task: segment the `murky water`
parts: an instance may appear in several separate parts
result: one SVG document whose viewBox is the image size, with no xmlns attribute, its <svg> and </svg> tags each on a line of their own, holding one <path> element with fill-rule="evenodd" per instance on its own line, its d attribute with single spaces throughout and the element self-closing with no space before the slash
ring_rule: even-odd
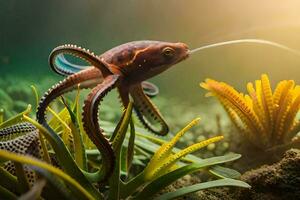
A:
<svg viewBox="0 0 300 200">
<path fill-rule="evenodd" d="M 75 44 L 91 50 L 99 55 L 116 46 L 130 41 L 141 40 L 154 40 L 186 43 L 191 50 L 207 45 L 231 40 L 250 39 L 260 39 L 278 43 L 277 47 L 268 44 L 238 43 L 206 49 L 193 54 L 187 59 L 150 80 L 160 88 L 160 97 L 152 99 L 167 121 L 171 133 L 178 131 L 194 118 L 200 116 L 202 120 L 198 129 L 189 130 L 189 136 L 181 138 L 182 146 L 186 147 L 217 135 L 224 135 L 225 140 L 216 145 L 212 143 L 199 154 L 202 158 L 236 152 L 242 154 L 242 161 L 228 166 L 241 172 L 277 161 L 286 148 L 294 147 L 299 148 L 299 126 L 299 103 L 300 95 L 296 97 L 300 81 L 300 55 L 291 51 L 287 47 L 300 52 L 300 1 L 294 0 L 277 1 L 273 0 L 253 0 L 249 1 L 233 0 L 214 1 L 210 0 L 147 0 L 50 0 L 46 1 L 36 0 L 0 0 L 0 123 L 24 110 L 30 102 L 34 107 L 29 115 L 35 119 L 36 100 L 30 85 L 36 85 L 40 96 L 53 85 L 63 78 L 51 70 L 48 63 L 48 57 L 52 49 L 63 44 Z M 261 193 L 281 199 L 299 199 L 299 166 L 300 150 L 290 150 L 280 163 L 273 166 L 252 171 L 250 175 L 242 176 L 242 180 L 250 183 L 253 189 L 236 193 L 224 192 L 234 196 L 244 195 L 250 198 L 247 192 L 252 191 Z M 245 92 L 247 82 L 259 79 L 264 72 L 270 77 L 273 91 L 276 83 L 282 80 L 294 79 L 297 89 L 288 91 L 292 86 L 288 86 L 278 92 L 276 104 L 267 84 L 264 90 L 258 89 L 250 94 L 252 100 L 233 92 L 230 87 L 215 86 L 223 89 L 223 105 L 228 104 L 227 108 L 232 120 L 240 129 L 236 131 L 221 105 L 213 98 L 204 98 L 205 90 L 199 87 L 199 83 L 209 78 L 228 83 L 240 92 Z M 114 122 L 121 114 L 117 91 L 108 94 L 101 106 L 101 123 L 105 121 Z M 168 149 L 159 153 L 154 161 L 160 164 L 166 161 L 165 156 L 177 156 Z M 53 148 L 57 155 L 58 161 L 72 159 L 57 144 L 57 148 Z M 136 145 L 143 161 L 148 155 L 148 149 Z M 110 161 L 115 157 L 104 144 L 104 152 Z M 98 170 L 99 155 L 96 162 L 91 158 L 92 171 Z M 108 181 L 111 185 L 117 178 L 114 168 L 110 166 L 114 179 Z M 157 120 L 143 102 L 142 109 Z M 69 130 L 69 125 L 62 126 L 58 133 Z M 64 105 L 59 104 L 50 106 L 56 111 Z M 96 140 L 95 135 L 86 131 L 91 139 Z M 161 169 L 169 171 L 168 165 L 163 164 Z M 126 185 L 119 184 L 127 194 Z M 74 169 L 75 178 L 81 178 Z M 101 164 L 106 164 L 103 154 Z M 128 160 L 121 169 L 128 167 Z M 161 173 L 153 167 L 153 173 Z M 83 160 L 84 151 L 78 158 Z M 235 99 L 230 102 L 225 96 Z M 256 193 L 252 193 L 253 198 L 257 198 Z M 91 132 L 98 128 L 94 125 Z M 5 189 L 0 185 L 2 194 Z M 96 121 L 92 117 L 91 125 Z M 70 170 L 70 162 L 66 161 Z M 2 135 L 8 134 L 2 130 Z M 171 143 L 164 147 L 171 147 Z M 115 188 L 110 185 L 109 189 Z"/>
<path fill-rule="evenodd" d="M 0 77 L 9 76 L 9 80 L 15 77 L 19 79 L 27 79 L 37 84 L 45 77 L 53 77 L 53 83 L 61 78 L 49 69 L 48 62 L 48 55 L 53 48 L 61 44 L 70 43 L 77 44 L 90 49 L 99 54 L 115 46 L 129 41 L 146 39 L 168 41 L 181 41 L 193 48 L 212 43 L 235 39 L 248 38 L 255 38 L 271 40 L 288 46 L 292 48 L 300 50 L 300 30 L 299 13 L 300 2 L 291 0 L 275 3 L 271 0 L 261 2 L 257 0 L 248 2 L 233 0 L 222 2 L 201 1 L 193 0 L 188 2 L 167 0 L 140 1 L 136 0 L 124 1 L 119 0 L 113 1 L 67 1 L 67 4 L 57 0 L 43 2 L 35 0 L 23 1 L 12 0 L 0 2 Z M 298 80 L 300 76 L 300 57 L 280 49 L 257 44 L 235 44 L 235 45 L 206 50 L 193 56 L 152 80 L 161 88 L 161 95 L 165 95 L 197 105 L 203 96 L 204 91 L 198 87 L 198 83 L 208 77 L 228 82 L 239 89 L 245 90 L 245 83 L 258 78 L 261 73 L 268 73 L 273 84 L 283 79 L 293 79 Z"/>
</svg>

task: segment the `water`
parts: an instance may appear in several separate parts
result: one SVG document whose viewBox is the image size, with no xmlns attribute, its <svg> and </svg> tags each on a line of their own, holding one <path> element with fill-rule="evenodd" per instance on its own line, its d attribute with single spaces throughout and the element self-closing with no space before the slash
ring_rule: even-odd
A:
<svg viewBox="0 0 300 200">
<path fill-rule="evenodd" d="M 52 49 L 63 44 L 74 44 L 90 49 L 95 53 L 100 54 L 118 45 L 131 41 L 140 40 L 179 41 L 188 44 L 194 53 L 187 59 L 151 80 L 160 88 L 159 98 L 152 98 L 170 127 L 170 132 L 175 133 L 196 117 L 201 117 L 200 125 L 192 129 L 182 138 L 178 147 L 182 148 L 221 134 L 225 137 L 224 141 L 209 145 L 196 155 L 203 158 L 224 155 L 230 152 L 242 153 L 242 159 L 223 165 L 241 172 L 280 160 L 284 151 L 270 152 L 272 146 L 278 147 L 274 141 L 284 133 L 272 136 L 282 125 L 281 121 L 289 118 L 281 108 L 287 108 L 288 103 L 278 106 L 274 104 L 274 113 L 280 116 L 277 120 L 270 119 L 271 111 L 264 112 L 264 118 L 259 114 L 255 122 L 260 120 L 263 125 L 249 128 L 248 134 L 255 129 L 264 131 L 253 132 L 254 142 L 239 131 L 234 128 L 224 110 L 214 97 L 204 98 L 205 91 L 198 84 L 208 78 L 226 82 L 241 92 L 245 92 L 247 82 L 257 80 L 264 72 L 270 76 L 272 88 L 281 80 L 292 79 L 299 85 L 300 71 L 300 21 L 300 1 L 290 0 L 281 1 L 267 0 L 253 0 L 249 1 L 233 0 L 220 1 L 202 0 L 177 1 L 173 0 L 151 0 L 146 1 L 136 0 L 51 0 L 46 1 L 36 0 L 0 0 L 0 108 L 5 110 L 5 119 L 23 111 L 29 102 L 34 105 L 30 116 L 34 119 L 36 104 L 30 85 L 37 86 L 39 95 L 63 78 L 51 71 L 48 62 L 48 57 Z M 269 195 L 295 200 L 300 191 L 296 186 L 299 179 L 299 150 L 288 153 L 285 161 L 273 167 L 261 168 L 242 179 L 252 185 L 251 195 L 265 195 L 264 191 L 269 191 L 264 198 L 273 200 Z M 101 129 L 105 120 L 116 124 L 122 112 L 116 90 L 109 93 L 101 104 Z M 249 191 L 229 190 L 238 193 L 224 192 L 230 195 L 245 195 L 251 199 Z M 262 144 L 264 134 L 269 134 L 268 146 L 262 145 L 258 148 L 255 143 Z M 135 153 L 148 152 L 149 148 L 143 143 Z M 249 114 L 253 106 L 246 107 L 239 101 L 242 111 Z M 51 108 L 58 111 L 62 106 L 58 100 Z M 261 42 L 268 45 L 252 43 L 260 39 L 276 42 Z M 291 139 L 282 143 L 277 143 L 283 147 L 290 145 Z M 60 151 L 58 155 L 63 155 L 70 159 L 67 152 Z M 131 168 L 134 175 L 138 174 L 135 170 L 143 167 L 142 166 Z M 233 40 L 240 44 L 224 45 Z M 239 43 L 244 38 L 253 38 L 244 43 Z M 102 184 L 98 187 L 107 193 L 106 188 L 114 189 L 114 187 L 101 188 Z M 272 181 L 282 177 L 282 183 Z M 272 123 L 277 123 L 276 129 L 271 127 Z M 97 169 L 90 165 L 91 171 L 99 169 L 97 164 Z M 98 155 L 97 161 L 93 158 L 91 163 L 98 163 Z M 84 91 L 82 96 L 87 96 L 88 91 Z M 261 99 L 262 105 L 268 104 Z M 73 179 L 72 170 L 68 170 Z M 140 162 L 145 162 L 143 155 Z M 169 140 L 173 134 L 168 134 Z M 143 125 L 136 123 L 137 127 Z M 251 116 L 246 119 L 251 121 Z M 112 131 L 115 127 L 109 127 Z"/>
<path fill-rule="evenodd" d="M 281 43 L 296 50 L 300 50 L 300 42 L 299 37 L 300 31 L 298 19 L 300 15 L 297 8 L 300 3 L 295 1 L 289 1 L 275 4 L 270 1 L 260 1 L 242 2 L 234 0 L 224 2 L 198 1 L 191 1 L 187 3 L 182 1 L 140 1 L 136 0 L 126 1 L 97 1 L 93 0 L 85 1 L 66 1 L 62 2 L 57 0 L 42 2 L 36 0 L 22 1 L 13 0 L 0 2 L 0 21 L 1 25 L 0 34 L 0 71 L 2 83 L 9 79 L 11 85 L 23 85 L 25 79 L 27 88 L 31 84 L 37 85 L 42 93 L 53 84 L 62 78 L 51 71 L 48 62 L 48 56 L 52 49 L 59 45 L 68 43 L 77 44 L 90 49 L 99 54 L 115 46 L 129 41 L 146 39 L 168 41 L 180 41 L 189 45 L 191 49 L 201 46 L 229 40 L 248 38 L 259 38 Z M 184 105 L 191 105 L 190 109 L 199 111 L 201 115 L 207 115 L 207 105 L 212 101 L 204 97 L 204 90 L 199 88 L 198 84 L 206 78 L 212 78 L 229 83 L 241 91 L 245 91 L 245 84 L 249 81 L 255 80 L 263 73 L 269 74 L 273 85 L 280 80 L 285 79 L 299 80 L 299 71 L 300 60 L 298 56 L 274 47 L 252 44 L 241 44 L 208 49 L 200 52 L 151 80 L 159 86 L 161 96 L 177 100 Z"/>
<path fill-rule="evenodd" d="M 130 41 L 147 39 L 167 41 L 181 41 L 187 43 L 192 49 L 204 45 L 231 40 L 245 38 L 258 38 L 274 41 L 300 51 L 300 25 L 298 21 L 300 14 L 297 9 L 300 3 L 291 0 L 274 4 L 273 1 L 262 1 L 241 2 L 237 0 L 222 2 L 201 1 L 193 0 L 188 2 L 166 0 L 140 1 L 136 0 L 124 1 L 119 0 L 113 1 L 66 1 L 62 2 L 57 0 L 42 2 L 35 0 L 21 1 L 11 0 L 0 2 L 0 71 L 1 77 L 7 77 L 11 79 L 25 79 L 37 84 L 47 77 L 54 80 L 49 82 L 48 86 L 62 78 L 50 71 L 48 64 L 48 55 L 54 47 L 67 43 L 77 44 L 90 49 L 99 54 L 117 45 Z M 242 44 L 208 49 L 175 66 L 168 71 L 151 80 L 160 86 L 161 95 L 185 101 L 185 103 L 196 105 L 208 99 L 203 99 L 204 91 L 198 87 L 199 82 L 208 77 L 227 82 L 245 92 L 245 83 L 258 78 L 263 73 L 269 74 L 273 84 L 283 79 L 293 79 L 298 80 L 300 75 L 299 70 L 300 61 L 299 57 L 288 52 L 269 46 L 249 44 Z"/>
<path fill-rule="evenodd" d="M 26 72 L 30 75 L 33 71 L 41 75 L 53 75 L 47 64 L 47 58 L 51 49 L 60 44 L 71 43 L 79 44 L 100 53 L 119 44 L 134 40 L 150 39 L 170 41 L 181 41 L 187 43 L 193 48 L 206 44 L 224 41 L 229 39 L 252 38 L 262 38 L 282 43 L 296 49 L 300 49 L 298 40 L 299 31 L 297 18 L 299 15 L 297 7 L 299 2 L 291 1 L 270 6 L 269 2 L 252 1 L 247 3 L 235 0 L 224 3 L 205 1 L 192 1 L 188 3 L 177 1 L 166 1 L 162 2 L 157 0 L 145 2 L 135 0 L 127 1 L 113 1 L 109 2 L 101 1 L 67 1 L 63 3 L 59 1 L 51 1 L 43 2 L 31 0 L 25 2 L 13 1 L 1 1 L 1 29 L 0 33 L 1 49 L 1 74 L 22 73 Z M 275 80 L 289 77 L 293 78 L 299 63 L 299 59 L 287 53 L 268 47 L 248 45 L 236 46 L 210 50 L 172 69 L 177 77 L 185 70 L 185 75 L 197 74 L 198 82 L 207 76 L 229 80 L 231 72 L 241 68 L 241 79 L 252 79 L 263 71 L 275 76 Z M 167 74 L 158 81 L 165 86 L 174 74 Z M 283 74 L 279 71 L 283 66 L 289 69 Z M 276 58 L 280 56 L 281 63 Z M 176 83 L 178 78 L 172 78 Z"/>
</svg>

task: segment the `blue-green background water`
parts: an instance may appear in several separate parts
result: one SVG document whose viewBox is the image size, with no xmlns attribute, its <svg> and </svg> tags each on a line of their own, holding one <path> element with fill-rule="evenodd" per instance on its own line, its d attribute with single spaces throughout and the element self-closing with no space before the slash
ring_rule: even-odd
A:
<svg viewBox="0 0 300 200">
<path fill-rule="evenodd" d="M 90 49 L 99 54 L 115 46 L 129 41 L 146 39 L 168 41 L 181 41 L 186 43 L 192 48 L 211 43 L 234 39 L 247 38 L 262 38 L 282 43 L 292 48 L 300 50 L 300 2 L 291 0 L 281 1 L 268 0 L 264 1 L 255 0 L 249 1 L 229 0 L 225 1 L 197 0 L 182 1 L 176 0 L 150 0 L 146 1 L 138 0 L 117 0 L 113 1 L 101 0 L 67 0 L 63 1 L 57 0 L 46 1 L 34 0 L 21 1 L 17 0 L 0 0 L 0 70 L 1 78 L 29 80 L 38 85 L 42 80 L 47 78 L 50 84 L 62 78 L 50 70 L 47 62 L 50 51 L 56 46 L 67 43 L 77 44 Z M 204 91 L 197 85 L 207 77 L 227 82 L 239 89 L 245 90 L 245 83 L 258 79 L 261 73 L 268 73 L 273 84 L 283 79 L 294 79 L 298 82 L 300 75 L 300 58 L 282 50 L 271 47 L 250 44 L 252 45 L 236 45 L 211 49 L 193 56 L 152 80 L 159 85 L 163 97 L 178 99 L 185 103 L 195 105 L 209 100 L 203 98 Z"/>
</svg>

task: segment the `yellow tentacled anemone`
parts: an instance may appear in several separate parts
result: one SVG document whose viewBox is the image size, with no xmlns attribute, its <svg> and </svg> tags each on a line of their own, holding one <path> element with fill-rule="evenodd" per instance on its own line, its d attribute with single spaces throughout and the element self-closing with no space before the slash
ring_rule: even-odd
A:
<svg viewBox="0 0 300 200">
<path fill-rule="evenodd" d="M 241 94 L 228 84 L 210 79 L 206 79 L 206 81 L 200 84 L 201 87 L 209 91 L 209 94 L 216 97 L 225 109 L 233 123 L 238 129 L 248 140 L 261 149 L 265 149 L 272 148 L 276 146 L 282 146 L 286 145 L 291 146 L 300 142 L 300 138 L 296 136 L 300 129 L 300 123 L 296 116 L 300 108 L 300 86 L 295 84 L 293 80 L 284 80 L 278 83 L 273 93 L 272 91 L 269 79 L 267 75 L 263 74 L 260 80 L 255 80 L 255 86 L 251 82 L 247 84 L 247 89 L 249 94 Z"/>
<path fill-rule="evenodd" d="M 155 153 L 145 169 L 143 173 L 144 177 L 144 179 L 148 181 L 153 180 L 158 177 L 166 173 L 175 169 L 177 169 L 175 165 L 177 161 L 181 159 L 181 158 L 202 148 L 212 143 L 218 142 L 219 140 L 223 139 L 223 136 L 217 136 L 198 143 L 196 143 L 176 153 L 175 154 L 172 150 L 175 145 L 184 134 L 190 129 L 194 126 L 199 123 L 200 119 L 201 118 L 196 118 L 183 129 L 176 134 L 171 140 L 171 141 L 164 143 Z"/>
</svg>

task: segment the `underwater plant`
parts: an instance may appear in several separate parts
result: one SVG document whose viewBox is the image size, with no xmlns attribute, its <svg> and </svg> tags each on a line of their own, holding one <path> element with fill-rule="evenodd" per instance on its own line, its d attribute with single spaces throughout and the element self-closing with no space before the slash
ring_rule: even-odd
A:
<svg viewBox="0 0 300 200">
<path fill-rule="evenodd" d="M 230 186 L 249 187 L 249 185 L 241 181 L 232 179 L 240 175 L 235 171 L 217 165 L 238 159 L 240 154 L 231 154 L 204 159 L 196 157 L 190 154 L 207 145 L 222 140 L 222 135 L 195 144 L 183 149 L 174 148 L 174 146 L 187 131 L 198 123 L 199 119 L 194 120 L 174 136 L 169 142 L 143 132 L 145 130 L 138 127 L 134 128 L 134 119 L 131 115 L 133 106 L 130 101 L 128 108 L 124 111 L 120 121 L 116 128 L 110 123 L 103 122 L 105 129 L 111 137 L 112 145 L 116 156 L 113 175 L 105 182 L 97 182 L 94 176 L 88 175 L 84 171 L 95 172 L 105 164 L 101 162 L 99 151 L 85 139 L 87 136 L 82 128 L 82 122 L 78 120 L 77 110 L 79 106 L 79 92 L 73 104 L 64 99 L 60 102 L 66 106 L 58 112 L 48 108 L 52 116 L 49 122 L 56 135 L 46 129 L 29 117 L 31 106 L 21 113 L 7 120 L 0 123 L 0 156 L 1 160 L 0 175 L 0 196 L 9 199 L 15 199 L 19 196 L 29 199 L 41 197 L 48 199 L 54 198 L 65 199 L 102 199 L 106 198 L 113 199 L 143 199 L 155 198 L 154 194 L 185 175 L 196 171 L 203 170 L 207 171 L 219 178 L 212 181 L 200 183 L 183 188 L 177 191 L 166 193 L 156 197 L 156 199 L 171 199 L 203 189 L 222 186 Z M 75 163 L 68 162 L 69 157 L 63 162 L 55 163 L 56 156 L 61 156 L 70 157 Z M 74 164 L 82 170 L 81 177 L 68 170 L 73 170 Z M 135 165 L 144 166 L 140 172 L 131 170 L 130 165 Z M 83 180 L 88 178 L 89 182 Z M 152 158 L 147 162 L 153 153 Z M 95 187 L 100 188 L 99 192 Z"/>
<path fill-rule="evenodd" d="M 3 110 L 4 114 L 5 117 L 8 118 L 12 117 L 18 113 L 24 110 L 27 106 L 27 102 L 33 102 L 35 97 L 32 95 L 31 88 L 28 86 L 32 85 L 32 81 L 27 76 L 26 79 L 23 77 L 16 77 L 16 75 L 7 75 L 5 76 L 1 76 L 0 81 L 0 110 Z M 53 82 L 54 77 L 48 76 L 43 78 L 37 85 L 40 90 L 43 91 L 50 87 Z"/>
<path fill-rule="evenodd" d="M 300 142 L 300 137 L 296 135 L 300 130 L 300 122 L 297 118 L 297 114 L 300 108 L 300 86 L 295 84 L 294 80 L 284 80 L 279 82 L 273 92 L 271 88 L 269 79 L 267 75 L 263 73 L 260 80 L 255 80 L 255 88 L 253 83 L 248 83 L 247 86 L 248 94 L 242 94 L 226 83 L 208 79 L 199 85 L 210 92 L 206 96 L 215 96 L 225 109 L 233 123 L 241 133 L 246 138 L 254 145 L 263 151 L 282 150 L 292 147 L 299 146 Z"/>
</svg>

